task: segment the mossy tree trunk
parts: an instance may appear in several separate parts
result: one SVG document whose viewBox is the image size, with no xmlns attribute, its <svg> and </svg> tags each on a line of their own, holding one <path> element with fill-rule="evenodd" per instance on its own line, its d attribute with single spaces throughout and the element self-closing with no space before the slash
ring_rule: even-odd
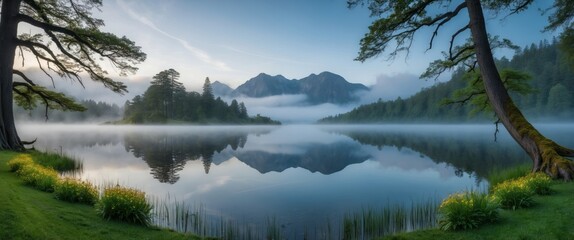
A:
<svg viewBox="0 0 574 240">
<path fill-rule="evenodd" d="M 507 90 L 503 84 L 495 64 L 488 39 L 482 8 L 480 0 L 466 0 L 470 21 L 470 27 L 478 64 L 482 77 L 488 98 L 496 114 L 500 121 L 514 139 L 527 153 L 533 161 L 532 172 L 544 172 L 554 178 L 558 178 L 571 181 L 574 177 L 574 163 L 565 157 L 574 157 L 574 151 L 563 147 L 542 135 L 537 129 L 532 126 L 522 114 L 516 106 L 509 95 Z"/>
<path fill-rule="evenodd" d="M 24 149 L 23 145 L 17 133 L 14 120 L 13 107 L 13 69 L 16 47 L 18 19 L 16 19 L 19 11 L 21 0 L 3 0 L 2 3 L 0 23 L 0 149 L 9 150 L 20 150 Z"/>
</svg>

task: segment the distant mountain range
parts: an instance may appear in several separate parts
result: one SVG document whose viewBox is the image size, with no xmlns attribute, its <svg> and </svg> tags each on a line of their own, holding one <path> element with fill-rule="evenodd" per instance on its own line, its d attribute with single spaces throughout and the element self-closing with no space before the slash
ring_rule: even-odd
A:
<svg viewBox="0 0 574 240">
<path fill-rule="evenodd" d="M 370 89 L 362 84 L 354 83 L 350 83 L 339 75 L 329 72 L 323 72 L 317 75 L 313 74 L 298 80 L 296 79 L 290 80 L 280 75 L 272 76 L 262 73 L 255 77 L 250 79 L 235 89 L 233 89 L 227 85 L 218 81 L 212 83 L 212 87 L 214 95 L 223 97 L 227 96 L 232 97 L 236 97 L 243 96 L 257 98 L 281 95 L 286 95 L 303 94 L 307 96 L 307 101 L 311 104 L 320 104 L 324 103 L 343 104 L 359 101 L 359 91 L 366 91 Z"/>
</svg>

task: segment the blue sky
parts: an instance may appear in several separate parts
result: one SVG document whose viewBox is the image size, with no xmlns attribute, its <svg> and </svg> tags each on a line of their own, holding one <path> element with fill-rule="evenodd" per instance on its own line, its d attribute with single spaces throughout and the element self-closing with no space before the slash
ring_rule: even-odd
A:
<svg viewBox="0 0 574 240">
<path fill-rule="evenodd" d="M 78 84 L 56 83 L 56 88 L 80 99 L 87 98 L 122 104 L 136 95 L 143 94 L 153 76 L 163 70 L 173 68 L 181 74 L 180 80 L 188 90 L 199 91 L 206 77 L 223 82 L 234 88 L 262 72 L 272 75 L 280 74 L 290 79 L 299 79 L 314 73 L 329 71 L 339 74 L 351 82 L 360 83 L 370 86 L 373 90 L 363 95 L 363 103 L 380 99 L 387 100 L 410 96 L 423 88 L 436 83 L 432 80 L 424 81 L 417 78 L 432 60 L 439 58 L 447 46 L 451 33 L 467 21 L 465 14 L 439 32 L 432 50 L 426 51 L 432 29 L 426 29 L 417 35 L 408 57 L 400 56 L 392 62 L 385 61 L 386 57 L 372 58 L 363 63 L 354 61 L 359 49 L 359 41 L 368 30 L 368 26 L 374 21 L 366 7 L 348 8 L 345 0 L 242 0 L 105 0 L 100 12 L 94 12 L 95 17 L 102 18 L 107 25 L 102 29 L 120 36 L 124 35 L 133 40 L 147 53 L 148 59 L 137 67 L 141 69 L 134 75 L 125 78 L 114 76 L 127 83 L 130 93 L 123 96 L 113 94 L 101 86 L 86 79 L 84 90 Z M 541 16 L 541 10 L 547 8 L 550 1 L 539 0 L 525 13 L 509 17 L 487 14 L 487 28 L 491 34 L 511 39 L 517 45 L 524 46 L 551 38 L 558 33 L 541 32 L 547 21 L 547 16 Z M 334 114 L 349 110 L 354 106 L 342 109 L 331 106 L 332 110 L 324 112 L 309 108 L 309 116 Z M 36 66 L 32 58 L 27 58 L 26 68 Z M 19 31 L 24 32 L 34 31 L 24 24 Z M 255 101 L 263 107 L 269 100 Z M 280 111 L 275 105 L 264 109 Z M 511 51 L 497 53 L 511 56 Z M 44 85 L 52 86 L 49 78 Z M 112 77 L 118 72 L 110 70 Z M 36 71 L 39 77 L 42 72 Z M 448 75 L 441 80 L 449 79 Z"/>
<path fill-rule="evenodd" d="M 416 77 L 424 70 L 430 61 L 439 57 L 449 37 L 447 31 L 438 36 L 435 50 L 426 51 L 429 35 L 424 32 L 419 34 L 408 58 L 402 56 L 391 62 L 385 62 L 384 56 L 361 63 L 353 60 L 356 56 L 359 48 L 359 41 L 372 21 L 366 8 L 348 9 L 344 0 L 239 1 L 233 0 L 198 1 L 174 0 L 161 1 L 151 0 L 106 0 L 99 16 L 106 22 L 105 30 L 127 36 L 138 43 L 148 55 L 148 60 L 140 66 L 140 71 L 131 79 L 147 79 L 163 69 L 173 68 L 181 73 L 181 80 L 189 89 L 199 89 L 206 76 L 213 81 L 218 80 L 235 87 L 262 72 L 273 75 L 281 74 L 290 79 L 304 77 L 312 73 L 330 71 L 341 75 L 351 82 L 358 82 L 368 85 L 379 83 L 381 78 L 387 79 L 383 83 L 401 85 L 393 80 L 394 76 L 409 74 Z M 537 2 L 527 13 L 501 20 L 490 15 L 488 27 L 491 32 L 511 39 L 521 47 L 551 37 L 553 33 L 540 33 L 546 22 L 546 17 L 540 15 L 538 8 L 545 7 Z M 421 81 L 419 88 L 429 84 Z M 456 23 L 449 28 L 458 27 Z"/>
</svg>

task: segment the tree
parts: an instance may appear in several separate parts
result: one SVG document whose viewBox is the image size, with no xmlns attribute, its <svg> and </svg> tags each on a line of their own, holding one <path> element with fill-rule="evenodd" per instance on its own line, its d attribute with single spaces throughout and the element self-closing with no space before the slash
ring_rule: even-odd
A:
<svg viewBox="0 0 574 240">
<path fill-rule="evenodd" d="M 15 127 L 13 108 L 13 92 L 17 95 L 16 102 L 27 107 L 35 107 L 37 102 L 41 102 L 48 108 L 58 108 L 64 110 L 80 110 L 85 109 L 63 94 L 51 91 L 37 84 L 37 79 L 30 79 L 25 73 L 13 68 L 17 50 L 22 54 L 25 51 L 31 54 L 41 70 L 53 81 L 52 74 L 78 81 L 82 83 L 81 73 L 85 73 L 93 80 L 101 83 L 106 87 L 117 93 L 123 93 L 127 92 L 125 85 L 106 76 L 107 72 L 100 65 L 102 59 L 107 59 L 118 69 L 121 75 L 133 73 L 138 69 L 134 65 L 145 60 L 146 56 L 134 42 L 124 37 L 118 37 L 113 34 L 100 31 L 99 28 L 103 26 L 103 21 L 92 17 L 91 11 L 99 8 L 102 4 L 102 0 L 71 0 L 67 1 L 59 0 L 44 1 L 36 0 L 1 0 L 0 22 L 0 149 L 19 150 L 24 149 L 24 144 L 20 139 Z M 43 33 L 33 34 L 26 33 L 18 35 L 18 28 L 20 23 L 24 23 L 36 28 Z M 14 81 L 14 76 L 18 76 L 22 81 Z"/>
<path fill-rule="evenodd" d="M 213 92 L 213 91 L 210 80 L 207 76 L 206 78 L 203 87 L 203 91 L 201 96 L 202 98 L 202 107 L 207 116 L 208 117 L 212 117 L 211 115 L 212 111 L 211 107 L 213 106 L 215 99 Z"/>
<path fill-rule="evenodd" d="M 510 41 L 505 39 L 501 40 L 496 37 L 489 37 L 485 25 L 483 9 L 499 12 L 507 12 L 511 15 L 522 12 L 532 4 L 533 0 L 420 0 L 404 1 L 382 0 L 347 0 L 350 7 L 368 2 L 372 15 L 380 19 L 375 20 L 361 41 L 359 54 L 356 60 L 363 61 L 385 52 L 389 54 L 389 59 L 395 58 L 400 53 L 409 51 L 416 33 L 425 28 L 431 28 L 432 32 L 429 42 L 429 49 L 433 47 L 435 38 L 447 23 L 454 24 L 452 20 L 463 15 L 466 8 L 468 20 L 451 33 L 449 49 L 442 54 L 446 57 L 431 63 L 422 77 L 428 78 L 437 77 L 442 73 L 459 66 L 466 66 L 471 72 L 478 67 L 481 76 L 480 80 L 484 86 L 484 92 L 476 95 L 486 95 L 492 109 L 498 118 L 497 123 L 501 122 L 513 138 L 525 151 L 533 161 L 533 172 L 544 172 L 552 177 L 572 180 L 574 176 L 574 164 L 565 157 L 574 157 L 574 151 L 561 146 L 539 133 L 527 120 L 514 103 L 507 90 L 495 64 L 491 48 L 508 47 L 515 48 Z M 569 28 L 573 27 L 571 23 L 574 16 L 573 4 L 568 0 L 556 0 L 553 9 L 554 13 L 550 18 L 549 29 L 554 29 L 561 25 L 565 25 Z M 455 45 L 464 34 L 469 34 L 470 38 L 460 45 Z"/>
<path fill-rule="evenodd" d="M 159 104 L 162 106 L 156 106 L 156 110 L 161 110 L 166 119 L 174 118 L 173 114 L 177 112 L 175 108 L 181 107 L 177 103 L 182 103 L 186 93 L 185 88 L 182 83 L 177 81 L 180 75 L 177 71 L 172 69 L 162 71 L 154 76 L 152 81 L 151 86 L 146 93 L 147 95 L 149 91 L 151 101 Z M 152 96 L 154 89 L 156 92 L 156 96 Z"/>
<path fill-rule="evenodd" d="M 551 113 L 559 113 L 563 111 L 567 110 L 571 107 L 572 95 L 564 85 L 558 83 L 551 88 L 549 92 L 547 104 L 547 110 Z"/>
</svg>

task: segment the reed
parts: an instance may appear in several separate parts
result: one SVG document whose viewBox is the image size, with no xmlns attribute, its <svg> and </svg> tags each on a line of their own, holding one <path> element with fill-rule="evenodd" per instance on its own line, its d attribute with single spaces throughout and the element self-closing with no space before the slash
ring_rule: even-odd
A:
<svg viewBox="0 0 574 240">
<path fill-rule="evenodd" d="M 370 208 L 364 209 L 360 212 L 350 213 L 345 215 L 342 222 L 342 231 L 343 239 L 371 239 L 390 235 L 401 232 L 432 228 L 437 226 L 437 217 L 438 201 L 431 199 L 420 202 L 412 202 L 410 206 L 406 205 L 389 205 L 377 210 Z"/>
</svg>

